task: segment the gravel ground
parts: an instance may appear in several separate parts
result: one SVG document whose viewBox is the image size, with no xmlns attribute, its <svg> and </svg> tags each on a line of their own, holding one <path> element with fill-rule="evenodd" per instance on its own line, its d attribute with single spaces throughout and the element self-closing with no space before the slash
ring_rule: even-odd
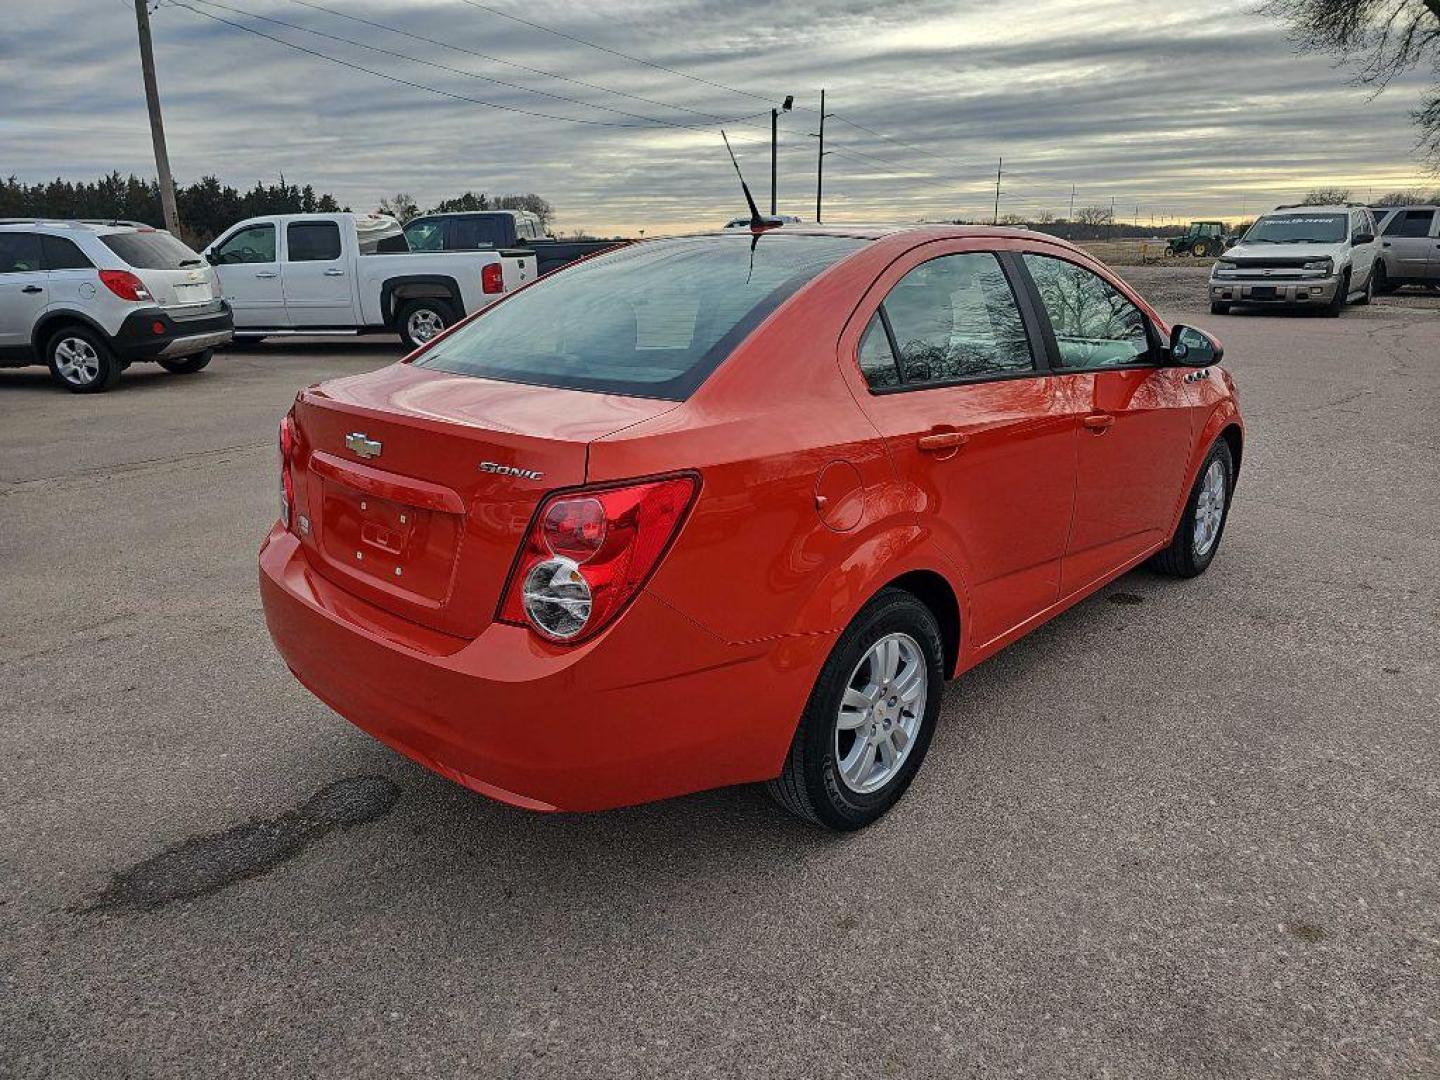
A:
<svg viewBox="0 0 1440 1080">
<path fill-rule="evenodd" d="M 1187 270 L 1127 269 L 1165 311 L 1222 333 L 1251 428 L 1242 478 L 1221 553 L 1207 576 L 1183 584 L 1136 571 L 951 686 L 933 749 L 912 791 L 885 821 L 858 836 L 828 836 L 781 817 L 757 789 L 732 789 L 596 816 L 535 816 L 491 803 L 427 773 L 353 729 L 299 688 L 269 646 L 255 596 L 255 549 L 274 512 L 274 425 L 299 384 L 388 362 L 393 343 L 281 344 L 226 356 L 187 380 L 132 368 L 114 393 L 82 399 L 51 390 L 42 372 L 0 372 L 0 920 L 0 1076 L 98 1077 L 467 1075 L 493 1077 L 1419 1076 L 1440 1074 L 1440 583 L 1440 319 L 1404 305 L 1381 305 L 1337 320 L 1259 315 L 1211 319 Z"/>
</svg>

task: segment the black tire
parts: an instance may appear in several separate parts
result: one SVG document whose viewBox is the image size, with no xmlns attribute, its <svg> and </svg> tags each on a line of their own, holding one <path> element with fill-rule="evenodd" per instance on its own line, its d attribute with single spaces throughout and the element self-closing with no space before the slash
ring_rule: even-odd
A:
<svg viewBox="0 0 1440 1080">
<path fill-rule="evenodd" d="M 1231 304 L 1222 302 L 1212 302 L 1210 306 L 1211 315 L 1221 316 L 1228 315 L 1231 309 Z"/>
<path fill-rule="evenodd" d="M 411 351 L 433 339 L 435 333 L 417 337 L 423 322 L 437 320 L 441 329 L 450 327 L 456 320 L 456 313 L 448 302 L 432 298 L 423 298 L 410 301 L 402 306 L 396 316 L 394 324 L 396 331 Z"/>
<path fill-rule="evenodd" d="M 1375 293 L 1381 295 L 1389 295 L 1395 292 L 1396 286 L 1390 282 L 1387 269 L 1382 261 L 1377 260 L 1372 271 Z"/>
<path fill-rule="evenodd" d="M 75 393 L 94 393 L 111 389 L 119 379 L 123 366 L 117 359 L 103 337 L 86 327 L 72 324 L 55 332 L 46 344 L 45 357 L 53 379 L 64 388 Z M 83 363 L 78 361 L 76 357 L 83 357 Z"/>
<path fill-rule="evenodd" d="M 226 347 L 232 350 L 246 350 L 254 348 L 263 343 L 267 339 L 263 336 L 247 336 L 236 336 Z"/>
<path fill-rule="evenodd" d="M 1354 303 L 1358 306 L 1366 306 L 1372 303 L 1375 292 L 1375 273 L 1373 269 L 1367 279 L 1366 284 L 1361 295 Z"/>
<path fill-rule="evenodd" d="M 1195 257 L 1199 258 L 1204 257 L 1209 254 L 1209 246 L 1203 241 L 1196 241 L 1191 249 L 1191 254 Z"/>
<path fill-rule="evenodd" d="M 870 601 L 842 634 L 823 667 L 801 717 L 780 776 L 766 784 L 771 796 L 786 810 L 807 821 L 840 831 L 855 831 L 877 820 L 903 795 L 923 761 L 933 733 L 943 690 L 943 644 L 937 620 L 928 608 L 909 592 L 887 588 Z M 892 776 L 877 789 L 866 794 L 853 789 L 838 773 L 837 742 L 845 736 L 837 730 L 842 701 L 853 680 L 860 676 L 870 649 L 889 634 L 904 634 L 920 649 L 926 678 L 925 705 L 908 752 Z"/>
<path fill-rule="evenodd" d="M 1350 271 L 1346 270 L 1336 290 L 1335 294 L 1323 310 L 1323 314 L 1327 317 L 1339 317 L 1347 301 L 1351 282 Z"/>
<path fill-rule="evenodd" d="M 1168 546 L 1149 560 L 1149 566 L 1162 573 L 1183 578 L 1194 577 L 1204 572 L 1212 562 L 1220 546 L 1233 493 L 1235 473 L 1233 458 L 1228 444 L 1224 438 L 1218 438 L 1202 463 L 1176 531 Z M 1213 463 L 1218 462 L 1222 464 L 1225 486 L 1221 518 L 1213 539 L 1203 551 L 1197 550 L 1196 522 L 1197 510 L 1207 475 Z"/>
<path fill-rule="evenodd" d="M 196 373 L 204 369 L 213 360 L 214 349 L 208 349 L 202 352 L 186 357 L 174 359 L 162 359 L 158 361 L 161 367 L 173 374 L 184 375 Z"/>
</svg>

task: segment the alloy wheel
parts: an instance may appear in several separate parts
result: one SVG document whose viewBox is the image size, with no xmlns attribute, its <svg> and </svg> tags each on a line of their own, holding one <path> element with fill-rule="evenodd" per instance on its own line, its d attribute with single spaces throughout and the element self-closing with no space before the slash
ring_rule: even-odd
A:
<svg viewBox="0 0 1440 1080">
<path fill-rule="evenodd" d="M 1210 463 L 1204 475 L 1196 503 L 1193 539 L 1195 555 L 1199 558 L 1206 556 L 1214 546 L 1218 538 L 1225 515 L 1227 479 L 1224 463 L 1217 458 Z"/>
<path fill-rule="evenodd" d="M 423 344 L 431 340 L 445 329 L 445 323 L 438 313 L 428 308 L 417 308 L 407 319 L 407 332 L 412 341 Z"/>
<path fill-rule="evenodd" d="M 98 377 L 100 370 L 100 357 L 92 345 L 81 337 L 65 337 L 55 346 L 55 358 L 57 371 L 66 382 L 76 386 L 88 386 Z"/>
<path fill-rule="evenodd" d="M 928 691 L 928 670 L 924 652 L 914 638 L 898 631 L 881 638 L 860 659 L 848 680 L 836 721 L 834 747 L 837 773 L 847 788 L 859 794 L 870 794 L 882 788 L 898 774 L 910 754 L 925 713 Z"/>
</svg>

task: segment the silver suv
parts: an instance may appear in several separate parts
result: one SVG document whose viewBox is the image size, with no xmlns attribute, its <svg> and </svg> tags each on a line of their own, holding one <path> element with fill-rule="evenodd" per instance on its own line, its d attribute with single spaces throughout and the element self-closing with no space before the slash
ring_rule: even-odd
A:
<svg viewBox="0 0 1440 1080">
<path fill-rule="evenodd" d="M 1423 285 L 1433 289 L 1440 288 L 1440 205 L 1413 205 L 1389 208 L 1373 208 L 1378 222 L 1381 247 L 1380 258 L 1375 270 L 1377 292 L 1386 293 L 1405 285 Z"/>
<path fill-rule="evenodd" d="M 208 365 L 215 347 L 232 340 L 233 320 L 212 268 L 199 255 L 168 233 L 138 223 L 0 219 L 0 368 L 47 363 L 54 379 L 71 392 L 93 392 L 110 388 L 132 362 L 154 360 L 174 374 L 193 374 Z"/>
<path fill-rule="evenodd" d="M 1236 245 L 1226 250 L 1213 266 L 1209 287 L 1212 314 L 1227 314 L 1232 305 L 1302 306 L 1321 309 L 1327 315 L 1338 316 L 1346 303 L 1369 304 L 1377 284 L 1374 272 L 1379 251 L 1374 220 L 1369 208 L 1352 204 L 1325 206 L 1282 206 L 1258 218 Z"/>
</svg>

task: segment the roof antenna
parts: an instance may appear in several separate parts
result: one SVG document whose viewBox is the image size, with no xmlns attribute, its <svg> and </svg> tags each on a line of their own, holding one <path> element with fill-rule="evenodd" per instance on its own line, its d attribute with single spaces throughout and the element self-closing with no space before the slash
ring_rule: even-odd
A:
<svg viewBox="0 0 1440 1080">
<path fill-rule="evenodd" d="M 741 183 L 742 189 L 750 211 L 750 225 L 753 230 L 761 230 L 771 228 L 783 224 L 779 217 L 762 217 L 739 167 L 738 162 L 730 145 L 726 133 L 721 129 L 722 136 L 738 177 Z"/>
</svg>

